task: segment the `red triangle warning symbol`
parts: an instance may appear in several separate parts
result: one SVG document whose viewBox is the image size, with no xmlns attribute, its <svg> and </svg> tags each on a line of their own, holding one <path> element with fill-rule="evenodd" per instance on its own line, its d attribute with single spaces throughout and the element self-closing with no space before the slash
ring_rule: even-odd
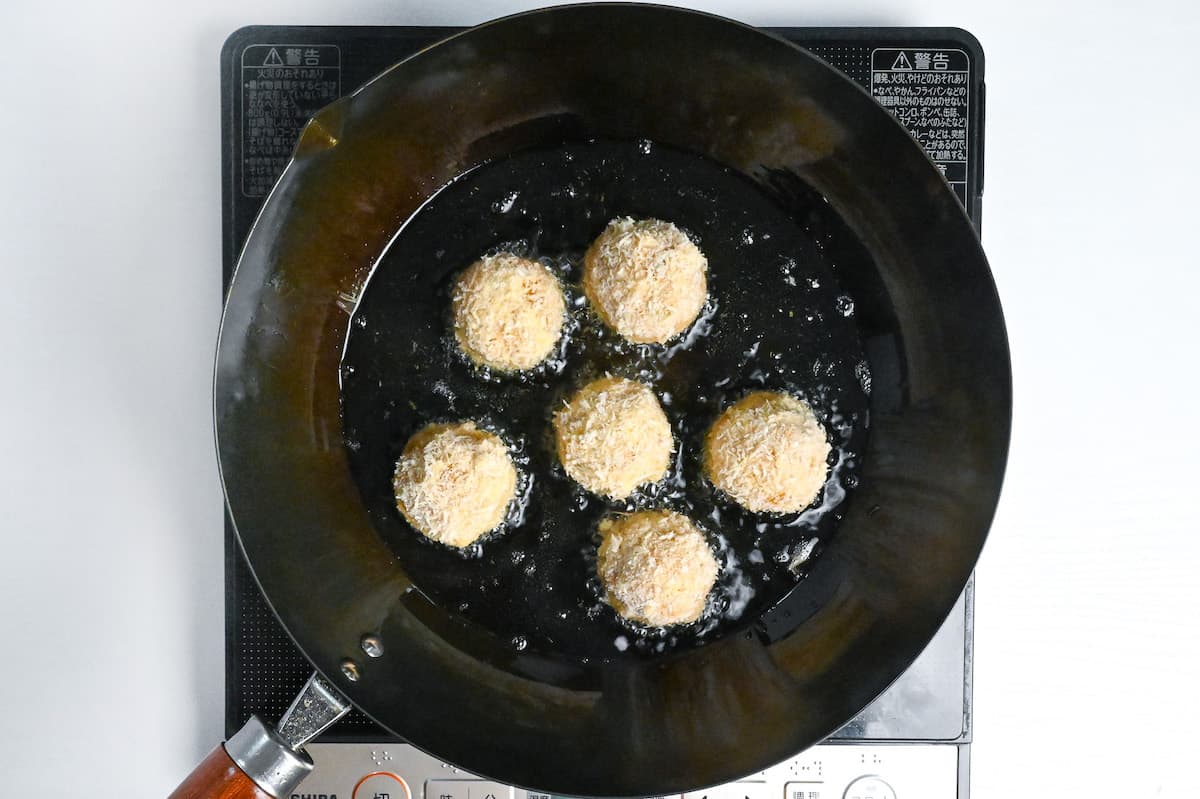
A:
<svg viewBox="0 0 1200 799">
<path fill-rule="evenodd" d="M 904 51 L 900 51 L 892 66 L 892 70 L 912 70 L 913 68 L 911 63 L 907 55 Z"/>
<path fill-rule="evenodd" d="M 282 66 L 283 62 L 276 48 L 271 48 L 263 63 L 263 66 Z"/>
</svg>

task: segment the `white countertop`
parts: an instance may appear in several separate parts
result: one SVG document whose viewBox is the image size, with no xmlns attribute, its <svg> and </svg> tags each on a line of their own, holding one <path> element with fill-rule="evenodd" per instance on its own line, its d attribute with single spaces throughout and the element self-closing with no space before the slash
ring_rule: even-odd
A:
<svg viewBox="0 0 1200 799">
<path fill-rule="evenodd" d="M 0 266 L 5 282 L 0 318 L 9 364 L 2 388 L 4 505 L 0 581 L 0 795 L 163 797 L 222 734 L 222 502 L 212 442 L 210 374 L 220 299 L 218 52 L 225 35 L 248 23 L 467 24 L 537 5 L 513 0 L 454 4 L 425 0 L 208 0 L 186 4 L 128 0 L 73 5 L 15 0 L 1 7 L 4 158 L 0 162 Z M 1200 173 L 1195 92 L 1200 13 L 1192 3 L 1151 0 L 1128 7 L 1113 2 L 785 2 L 711 0 L 694 6 L 761 24 L 960 25 L 977 35 L 987 52 L 987 179 L 983 234 L 1008 319 L 1015 378 L 1014 436 L 1006 489 L 977 577 L 974 799 L 1022 796 L 1175 796 L 1196 788 L 1190 761 L 1200 668 L 1200 547 L 1195 510 L 1200 474 L 1195 345 L 1200 321 Z"/>
</svg>

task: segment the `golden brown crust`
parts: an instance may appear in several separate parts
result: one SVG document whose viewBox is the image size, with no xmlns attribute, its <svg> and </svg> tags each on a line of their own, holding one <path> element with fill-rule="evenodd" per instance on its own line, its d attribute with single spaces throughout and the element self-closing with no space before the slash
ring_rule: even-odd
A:
<svg viewBox="0 0 1200 799">
<path fill-rule="evenodd" d="M 412 526 L 432 540 L 455 547 L 466 547 L 502 524 L 517 487 L 517 471 L 502 440 L 494 434 L 477 428 L 473 422 L 429 425 L 410 438 L 396 466 L 393 482 L 397 507 Z"/>
<path fill-rule="evenodd" d="M 602 521 L 599 528 L 602 538 L 598 553 L 597 570 L 605 589 L 605 600 L 625 618 L 651 626 L 664 626 L 694 622 L 701 616 L 718 572 L 717 562 L 704 536 L 686 516 L 672 511 L 658 510 L 638 512 Z"/>
<path fill-rule="evenodd" d="M 566 307 L 561 286 L 553 274 L 542 264 L 508 253 L 481 258 L 465 270 L 456 282 L 451 303 L 455 336 L 461 348 L 475 363 L 503 371 L 518 371 L 532 369 L 548 357 L 561 336 L 566 314 Z"/>
<path fill-rule="evenodd" d="M 637 220 L 620 218 L 612 221 L 588 249 L 584 257 L 583 287 L 589 301 L 603 321 L 626 339 L 636 343 L 664 343 L 685 330 L 698 316 L 707 298 L 707 260 L 697 246 L 673 224 L 655 219 Z"/>
<path fill-rule="evenodd" d="M 626 498 L 641 485 L 655 482 L 663 477 L 669 468 L 674 443 L 670 425 L 653 391 L 646 385 L 622 378 L 609 376 L 591 382 L 573 395 L 555 415 L 553 420 L 559 457 L 568 475 L 589 491 L 616 499 Z"/>
<path fill-rule="evenodd" d="M 809 406 L 801 400 L 782 392 L 758 391 L 747 396 L 724 411 L 709 431 L 705 439 L 704 462 L 708 478 L 716 487 L 753 512 L 798 512 L 814 502 L 828 476 L 828 457 L 830 450 L 825 431 Z"/>
</svg>

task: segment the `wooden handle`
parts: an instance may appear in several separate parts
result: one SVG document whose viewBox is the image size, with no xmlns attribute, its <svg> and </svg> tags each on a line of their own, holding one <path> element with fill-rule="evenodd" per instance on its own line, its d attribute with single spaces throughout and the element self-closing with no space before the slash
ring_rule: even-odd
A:
<svg viewBox="0 0 1200 799">
<path fill-rule="evenodd" d="M 219 745 L 211 752 L 173 792 L 167 799 L 276 799 L 272 795 L 264 791 L 236 765 L 226 752 L 223 746 Z"/>
</svg>

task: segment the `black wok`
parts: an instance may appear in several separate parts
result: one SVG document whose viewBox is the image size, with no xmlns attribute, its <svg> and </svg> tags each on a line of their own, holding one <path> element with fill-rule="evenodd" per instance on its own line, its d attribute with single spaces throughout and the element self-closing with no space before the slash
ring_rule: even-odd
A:
<svg viewBox="0 0 1200 799">
<path fill-rule="evenodd" d="M 901 674 L 933 635 L 961 592 L 980 553 L 1000 490 L 1009 436 L 1011 393 L 1008 353 L 1000 304 L 974 229 L 935 167 L 897 122 L 848 79 L 798 47 L 752 28 L 703 14 L 654 6 L 601 5 L 557 8 L 510 17 L 466 31 L 395 66 L 353 95 L 326 108 L 311 122 L 248 239 L 228 295 L 216 364 L 215 407 L 220 464 L 228 505 L 244 552 L 271 606 L 302 651 L 339 691 L 379 724 L 442 759 L 498 781 L 566 795 L 639 796 L 679 793 L 758 771 L 816 743 L 850 719 Z M 787 212 L 790 199 L 815 189 L 872 257 L 837 278 L 857 302 L 857 322 L 874 379 L 858 488 L 804 580 L 756 626 L 658 656 L 574 659 L 519 649 L 424 596 L 369 514 L 343 440 L 338 371 L 352 310 L 375 263 L 404 224 L 440 187 L 473 167 L 521 151 L 592 139 L 652 142 L 709 157 L 756 182 Z M 382 657 L 364 656 L 364 634 L 384 643 Z"/>
</svg>

